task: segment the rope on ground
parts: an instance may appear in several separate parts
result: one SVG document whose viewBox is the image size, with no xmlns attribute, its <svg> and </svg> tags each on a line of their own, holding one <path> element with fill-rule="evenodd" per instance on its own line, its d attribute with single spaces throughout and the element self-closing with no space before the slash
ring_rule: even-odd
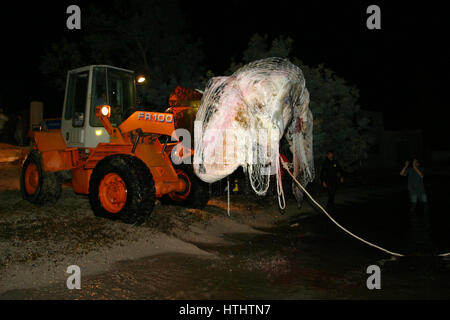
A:
<svg viewBox="0 0 450 320">
<path fill-rule="evenodd" d="M 398 253 L 390 251 L 384 248 L 374 244 L 354 234 L 342 226 L 330 216 L 330 214 L 314 199 L 298 181 L 291 172 L 287 163 L 282 160 L 281 155 L 280 158 L 280 163 L 297 184 L 320 209 L 326 214 L 329 219 L 341 229 L 350 235 L 368 245 L 385 252 L 391 255 L 400 257 L 404 257 L 406 255 Z M 450 252 L 446 253 L 444 253 L 436 255 L 441 257 L 450 256 Z"/>
<path fill-rule="evenodd" d="M 383 251 L 391 255 L 397 256 L 399 257 L 403 257 L 404 255 L 399 253 L 393 252 L 369 242 L 354 234 L 342 226 L 330 216 L 328 212 L 316 201 L 314 199 L 298 181 L 291 172 L 288 167 L 283 161 L 280 156 L 280 161 L 282 165 L 288 173 L 297 184 L 320 209 L 327 215 L 329 219 L 341 229 L 355 238 L 373 247 Z"/>
</svg>

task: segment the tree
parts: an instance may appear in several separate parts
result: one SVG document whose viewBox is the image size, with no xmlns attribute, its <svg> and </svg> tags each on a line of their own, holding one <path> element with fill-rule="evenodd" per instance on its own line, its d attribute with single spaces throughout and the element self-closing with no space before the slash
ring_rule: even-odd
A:
<svg viewBox="0 0 450 320">
<path fill-rule="evenodd" d="M 290 38 L 281 36 L 270 41 L 267 35 L 256 34 L 251 37 L 248 47 L 243 53 L 241 62 L 232 61 L 227 73 L 230 74 L 245 64 L 258 59 L 275 56 L 290 58 L 291 62 L 300 67 L 306 80 L 306 85 L 310 93 L 310 108 L 314 117 L 314 128 L 313 139 L 316 168 L 320 170 L 321 163 L 326 151 L 333 150 L 339 159 L 345 171 L 351 172 L 359 168 L 363 159 L 367 158 L 367 150 L 372 139 L 368 131 L 369 119 L 360 114 L 360 107 L 358 103 L 359 93 L 356 87 L 348 85 L 344 79 L 338 76 L 331 70 L 327 68 L 322 64 L 315 67 L 306 66 L 298 57 L 292 57 L 292 49 L 295 41 Z"/>
<path fill-rule="evenodd" d="M 52 87 L 55 89 L 57 95 L 63 95 L 65 88 L 67 71 L 81 66 L 85 64 L 85 59 L 80 50 L 80 46 L 73 42 L 68 41 L 66 38 L 62 38 L 58 43 L 51 44 L 49 48 L 47 48 L 46 52 L 41 58 L 40 70 L 44 74 L 47 86 Z"/>
<path fill-rule="evenodd" d="M 242 53 L 242 62 L 236 62 L 232 59 L 231 65 L 225 73 L 227 74 L 231 74 L 238 69 L 244 65 L 255 60 L 271 57 L 289 57 L 291 53 L 294 42 L 293 38 L 280 36 L 279 38 L 274 38 L 269 47 L 269 40 L 267 35 L 260 35 L 256 33 L 250 38 L 248 48 Z"/>
<path fill-rule="evenodd" d="M 190 87 L 197 87 L 205 71 L 202 65 L 203 57 L 200 40 L 194 40 L 189 36 L 185 19 L 176 0 L 136 0 L 126 1 L 114 0 L 107 8 L 98 6 L 94 3 L 84 12 L 82 34 L 81 39 L 68 40 L 64 39 L 52 45 L 42 57 L 41 70 L 59 91 L 63 93 L 66 74 L 67 70 L 85 65 L 96 64 L 108 64 L 133 70 L 146 76 L 147 82 L 138 88 L 138 92 L 144 103 L 157 110 L 164 110 L 167 106 L 167 102 L 170 92 L 178 85 Z"/>
<path fill-rule="evenodd" d="M 323 64 L 316 67 L 310 67 L 303 64 L 298 58 L 294 58 L 293 63 L 301 67 L 305 77 L 307 87 L 310 93 L 310 108 L 314 117 L 314 151 L 316 162 L 316 167 L 320 169 L 322 159 L 327 151 L 333 150 L 339 159 L 345 171 L 350 172 L 354 171 L 361 166 L 361 161 L 367 158 L 367 151 L 373 139 L 370 134 L 369 129 L 369 119 L 360 112 L 360 107 L 358 103 L 359 95 L 358 89 L 353 86 L 349 86 L 344 79 L 336 75 L 332 70 L 325 68 Z"/>
</svg>

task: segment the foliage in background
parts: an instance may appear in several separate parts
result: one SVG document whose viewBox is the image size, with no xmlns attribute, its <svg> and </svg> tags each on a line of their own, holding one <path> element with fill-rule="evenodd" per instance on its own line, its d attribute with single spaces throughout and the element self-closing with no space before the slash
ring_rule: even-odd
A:
<svg viewBox="0 0 450 320">
<path fill-rule="evenodd" d="M 108 10 L 101 10 L 92 4 L 88 10 L 84 11 L 82 32 L 77 41 L 71 41 L 64 39 L 50 47 L 42 58 L 41 69 L 56 92 L 63 96 L 67 71 L 81 66 L 93 64 L 108 64 L 133 70 L 146 76 L 147 82 L 142 86 L 137 86 L 141 104 L 160 111 L 166 109 L 169 95 L 177 85 L 186 87 L 203 89 L 208 80 L 215 75 L 205 67 L 201 41 L 192 39 L 188 31 L 188 25 L 177 1 L 157 0 L 153 1 L 133 0 L 126 2 L 114 0 Z M 270 40 L 268 35 L 254 34 L 249 41 L 248 47 L 242 54 L 240 61 L 232 61 L 225 75 L 229 75 L 245 64 L 258 59 L 275 56 L 288 58 L 302 69 L 310 95 L 310 107 L 314 116 L 314 152 L 318 171 L 327 150 L 334 150 L 344 169 L 350 172 L 356 169 L 367 156 L 367 151 L 371 140 L 367 117 L 361 114 L 358 102 L 358 90 L 322 64 L 314 67 L 303 64 L 300 58 L 293 56 L 292 51 L 295 42 L 292 38 L 283 36 Z"/>
<path fill-rule="evenodd" d="M 322 64 L 315 67 L 307 66 L 297 57 L 292 57 L 292 49 L 295 41 L 289 37 L 281 36 L 270 41 L 267 35 L 254 34 L 250 39 L 248 47 L 243 53 L 241 62 L 232 61 L 226 74 L 231 74 L 243 65 L 255 60 L 275 56 L 288 58 L 293 63 L 300 67 L 306 79 L 306 85 L 310 93 L 310 108 L 314 117 L 313 141 L 316 166 L 316 171 L 320 171 L 321 165 L 327 151 L 332 149 L 346 172 L 351 172 L 359 168 L 363 160 L 367 158 L 367 152 L 373 139 L 369 127 L 369 119 L 360 112 L 360 107 L 358 103 L 359 93 L 356 87 L 348 85 L 345 80 L 326 67 Z M 286 150 L 286 145 L 282 145 L 282 149 Z"/>
<path fill-rule="evenodd" d="M 157 0 L 153 1 L 139 0 L 124 1 L 114 0 L 106 11 L 97 7 L 94 2 L 88 9 L 83 12 L 82 33 L 78 41 L 70 41 L 63 39 L 58 43 L 53 44 L 42 57 L 41 70 L 59 94 L 63 94 L 67 71 L 82 66 L 94 64 L 107 64 L 135 71 L 146 76 L 146 84 L 138 86 L 138 93 L 143 105 L 152 107 L 158 110 L 163 110 L 167 107 L 167 103 L 170 92 L 178 85 L 189 87 L 198 87 L 202 82 L 202 76 L 206 73 L 203 64 L 203 54 L 200 40 L 192 40 L 187 29 L 187 24 L 177 1 L 167 0 Z"/>
<path fill-rule="evenodd" d="M 307 87 L 310 93 L 310 105 L 314 118 L 314 151 L 316 162 L 316 168 L 320 167 L 327 151 L 332 150 L 335 154 L 345 171 L 350 172 L 354 171 L 360 167 L 362 162 L 367 158 L 367 152 L 373 139 L 370 130 L 368 117 L 361 113 L 358 102 L 359 94 L 357 88 L 349 85 L 331 70 L 326 68 L 322 64 L 316 67 L 310 67 L 302 64 L 299 59 L 294 58 L 293 63 L 301 67 L 305 77 Z"/>
</svg>

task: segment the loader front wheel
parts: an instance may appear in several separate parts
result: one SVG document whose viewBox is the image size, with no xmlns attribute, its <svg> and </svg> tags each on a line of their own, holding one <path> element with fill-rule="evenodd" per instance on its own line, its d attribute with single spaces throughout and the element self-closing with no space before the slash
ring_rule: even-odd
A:
<svg viewBox="0 0 450 320">
<path fill-rule="evenodd" d="M 155 190 L 153 178 L 147 166 L 138 159 L 128 155 L 113 155 L 106 158 L 99 162 L 91 175 L 89 189 L 89 197 L 92 209 L 95 215 L 113 220 L 120 220 L 125 223 L 138 225 L 144 223 L 153 210 L 155 199 Z"/>
<path fill-rule="evenodd" d="M 205 207 L 209 199 L 209 194 L 208 185 L 204 182 L 199 179 L 195 174 L 191 166 L 184 165 L 176 167 L 176 171 L 180 179 L 184 181 L 185 188 L 181 191 L 177 192 L 175 191 L 169 193 L 165 195 L 161 198 L 161 203 L 166 204 L 179 205 L 188 207 L 193 208 L 201 209 Z"/>
<path fill-rule="evenodd" d="M 38 151 L 33 150 L 30 153 L 24 163 L 22 168 L 20 180 L 20 187 L 23 199 L 31 202 L 37 205 L 41 205 L 54 204 L 59 198 L 62 192 L 61 179 L 53 172 L 44 172 L 42 166 L 42 159 Z"/>
</svg>

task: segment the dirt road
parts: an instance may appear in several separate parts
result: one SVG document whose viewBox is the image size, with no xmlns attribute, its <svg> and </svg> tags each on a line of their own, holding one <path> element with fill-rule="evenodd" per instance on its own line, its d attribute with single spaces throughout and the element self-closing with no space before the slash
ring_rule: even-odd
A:
<svg viewBox="0 0 450 320">
<path fill-rule="evenodd" d="M 276 198 L 269 196 L 263 199 L 250 198 L 239 195 L 231 197 L 231 215 L 227 216 L 226 197 L 212 197 L 204 211 L 157 204 L 151 219 L 145 224 L 139 227 L 97 218 L 92 214 L 87 197 L 74 194 L 70 188 L 64 188 L 62 197 L 54 207 L 37 207 L 21 199 L 18 187 L 18 172 L 15 167 L 3 165 L 0 169 L 1 182 L 0 199 L 0 299 L 228 299 L 395 298 L 404 294 L 408 297 L 420 297 L 423 292 L 407 285 L 414 278 L 417 268 L 399 278 L 399 268 L 409 265 L 406 260 L 391 262 L 390 257 L 349 237 L 330 223 L 307 203 L 299 210 L 291 198 L 284 216 L 279 212 Z M 404 216 L 400 215 L 389 224 L 383 223 L 384 219 L 392 219 L 392 213 L 378 211 L 385 206 L 382 200 L 395 201 L 405 186 L 396 184 L 387 187 L 370 185 L 347 186 L 338 193 L 337 202 L 341 209 L 337 217 L 347 225 L 389 246 L 398 246 L 394 231 L 406 235 L 408 230 L 403 227 Z M 374 263 L 390 265 L 385 278 L 390 280 L 392 290 L 381 293 L 370 292 L 365 285 L 367 274 L 365 268 Z M 427 276 L 420 285 L 428 286 L 431 278 L 449 269 L 446 260 L 426 260 L 412 263 L 416 265 L 429 266 Z M 68 290 L 66 286 L 66 268 L 71 265 L 78 265 L 82 271 L 82 290 Z M 433 291 L 440 298 L 450 282 L 445 276 Z M 383 219 L 375 224 L 367 222 L 374 209 Z M 325 202 L 324 194 L 317 194 L 319 202 Z"/>
</svg>

